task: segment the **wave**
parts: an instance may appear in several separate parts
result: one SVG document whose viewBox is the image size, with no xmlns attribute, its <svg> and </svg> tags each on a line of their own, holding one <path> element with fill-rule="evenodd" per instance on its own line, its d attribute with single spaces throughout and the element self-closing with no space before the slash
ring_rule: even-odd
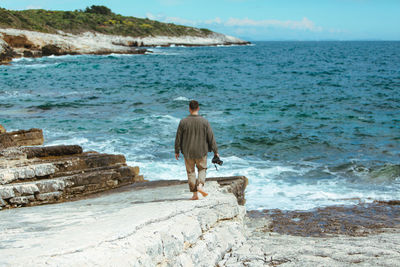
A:
<svg viewBox="0 0 400 267">
<path fill-rule="evenodd" d="M 14 58 L 13 57 L 12 62 L 18 62 L 25 61 L 30 62 L 34 60 L 33 58 L 19 57 L 21 58 Z"/>
<path fill-rule="evenodd" d="M 57 137 L 60 138 L 52 141 L 50 141 L 45 143 L 45 145 L 51 146 L 60 145 L 77 145 L 86 146 L 89 142 L 90 141 L 86 138 L 82 137 L 67 137 L 63 138 Z"/>
<path fill-rule="evenodd" d="M 174 99 L 172 100 L 177 101 L 189 101 L 189 99 L 183 96 L 180 96 Z"/>
<path fill-rule="evenodd" d="M 327 170 L 330 174 L 350 179 L 353 183 L 380 184 L 391 184 L 396 183 L 396 179 L 400 181 L 400 165 L 396 164 L 386 164 L 378 166 L 367 166 L 363 164 L 356 162 L 347 162 L 336 166 L 328 167 Z"/>
<path fill-rule="evenodd" d="M 207 177 L 230 176 L 243 175 L 249 178 L 249 184 L 246 190 L 247 208 L 252 209 L 306 210 L 329 205 L 354 204 L 376 200 L 389 200 L 395 198 L 393 189 L 388 192 L 385 186 L 355 182 L 350 179 L 344 179 L 345 174 L 354 167 L 356 163 L 352 162 L 335 166 L 327 170 L 323 163 L 309 162 L 281 162 L 266 160 L 254 157 L 231 155 L 227 156 L 220 154 L 224 164 L 216 170 L 210 161 L 211 155 L 208 161 Z M 77 144 L 83 146 L 84 150 L 94 150 L 104 153 L 120 153 L 126 156 L 128 165 L 140 167 L 145 179 L 152 180 L 187 179 L 183 160 L 176 161 L 173 156 L 173 143 L 170 147 L 160 144 L 160 138 L 153 136 L 143 136 L 135 138 L 124 133 L 120 135 L 112 134 L 113 138 L 108 138 L 109 133 L 101 138 L 92 139 L 92 137 L 78 136 L 74 132 L 68 133 L 50 133 L 50 141 L 45 145 L 68 144 Z M 168 115 L 152 115 L 145 119 L 144 124 L 151 122 L 161 125 L 170 132 L 175 129 L 179 118 Z M 400 165 L 389 165 L 380 167 L 367 172 L 373 180 L 383 176 L 392 177 L 389 179 L 397 179 Z M 324 173 L 331 176 L 327 179 L 321 179 Z M 357 172 L 364 172 L 360 165 Z"/>
<path fill-rule="evenodd" d="M 371 171 L 368 176 L 371 180 L 375 182 L 380 181 L 386 182 L 387 181 L 392 181 L 400 178 L 400 165 L 388 164 Z"/>
<path fill-rule="evenodd" d="M 50 63 L 52 64 L 46 63 L 41 63 L 39 64 L 12 64 L 11 67 L 16 68 L 29 68 L 36 69 L 52 67 L 53 66 L 58 65 L 58 63 Z"/>
<path fill-rule="evenodd" d="M 168 48 L 156 48 L 152 49 L 147 49 L 152 52 L 147 55 L 155 55 L 153 56 L 162 55 L 171 56 L 182 55 L 182 52 L 178 53 L 175 48 L 174 51 L 175 52 L 168 51 Z"/>
<path fill-rule="evenodd" d="M 31 106 L 28 108 L 34 108 L 42 110 L 50 110 L 54 108 L 80 108 L 82 105 L 82 103 L 69 102 L 66 102 L 62 103 L 46 103 L 41 105 L 35 106 Z"/>
</svg>

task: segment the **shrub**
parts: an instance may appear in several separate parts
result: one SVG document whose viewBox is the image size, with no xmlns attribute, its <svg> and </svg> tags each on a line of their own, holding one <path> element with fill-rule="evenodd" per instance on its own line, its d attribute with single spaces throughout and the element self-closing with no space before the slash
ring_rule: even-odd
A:
<svg viewBox="0 0 400 267">
<path fill-rule="evenodd" d="M 167 23 L 163 23 L 153 20 L 119 15 L 111 12 L 111 10 L 103 6 L 90 6 L 84 11 L 80 10 L 70 11 L 49 11 L 41 9 L 17 11 L 0 8 L 0 27 L 5 28 L 15 28 L 50 33 L 55 33 L 60 30 L 76 34 L 88 31 L 94 31 L 106 34 L 120 35 L 137 37 L 140 36 L 154 36 L 158 35 L 169 36 L 180 36 L 184 35 L 199 36 L 204 36 L 212 31 L 205 29 L 200 29 Z"/>
<path fill-rule="evenodd" d="M 88 7 L 85 9 L 85 13 L 92 13 L 106 15 L 111 15 L 112 13 L 111 9 L 107 8 L 106 6 L 102 6 L 93 5 L 90 7 Z"/>
</svg>

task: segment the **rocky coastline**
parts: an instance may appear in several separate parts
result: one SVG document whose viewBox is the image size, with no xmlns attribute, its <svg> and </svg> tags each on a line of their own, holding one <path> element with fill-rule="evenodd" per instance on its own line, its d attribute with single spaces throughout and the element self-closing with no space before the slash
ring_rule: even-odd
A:
<svg viewBox="0 0 400 267">
<path fill-rule="evenodd" d="M 243 176 L 207 178 L 206 186 L 209 196 L 198 201 L 191 201 L 186 181 L 180 180 L 145 181 L 138 168 L 127 166 L 124 155 L 113 155 L 87 151 L 76 145 L 42 146 L 44 141 L 42 129 L 33 129 L 8 132 L 0 124 L 0 221 L 0 266 L 50 265 L 55 266 L 262 266 L 398 266 L 400 259 L 400 201 L 379 202 L 343 207 L 338 206 L 321 208 L 311 211 L 283 211 L 279 210 L 245 211 L 245 190 L 249 179 Z"/>
<path fill-rule="evenodd" d="M 197 36 L 159 36 L 137 37 L 110 35 L 93 32 L 86 32 L 79 34 L 75 34 L 58 31 L 57 34 L 7 28 L 0 28 L 0 64 L 8 64 L 13 58 L 28 57 L 35 57 L 50 56 L 92 54 L 96 55 L 113 54 L 143 54 L 152 52 L 144 47 L 154 47 L 159 46 L 163 47 L 172 46 L 205 46 L 228 45 L 246 45 L 250 43 L 234 37 L 212 32 L 205 37 Z"/>
<path fill-rule="evenodd" d="M 84 152 L 80 146 L 74 145 L 46 146 L 36 147 L 43 144 L 44 140 L 42 129 L 32 129 L 0 133 L 0 209 L 39 205 L 64 201 L 130 184 L 144 181 L 143 176 L 139 175 L 139 167 L 133 167 L 127 166 L 124 155 L 114 155 L 98 153 L 93 151 Z"/>
</svg>

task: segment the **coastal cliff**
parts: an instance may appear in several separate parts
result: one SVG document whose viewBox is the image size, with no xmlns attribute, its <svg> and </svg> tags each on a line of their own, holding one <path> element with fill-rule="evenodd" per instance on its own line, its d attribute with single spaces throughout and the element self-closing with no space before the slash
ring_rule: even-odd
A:
<svg viewBox="0 0 400 267">
<path fill-rule="evenodd" d="M 0 9 L 0 58 L 0 64 L 4 64 L 17 57 L 37 57 L 54 55 L 101 54 L 117 53 L 122 54 L 144 54 L 147 50 L 139 47 L 168 46 L 176 45 L 183 46 L 246 45 L 250 42 L 205 29 L 201 29 L 167 23 L 163 23 L 147 19 L 141 19 L 133 17 L 126 17 L 113 13 L 104 6 L 100 11 L 89 9 L 85 11 L 57 11 L 35 10 L 13 11 Z"/>
</svg>

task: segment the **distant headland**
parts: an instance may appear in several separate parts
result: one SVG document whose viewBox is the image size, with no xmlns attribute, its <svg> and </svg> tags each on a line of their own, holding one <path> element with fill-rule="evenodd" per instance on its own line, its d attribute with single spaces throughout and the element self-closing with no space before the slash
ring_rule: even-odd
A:
<svg viewBox="0 0 400 267">
<path fill-rule="evenodd" d="M 129 54 L 142 54 L 146 52 L 142 47 L 183 45 L 184 46 L 240 45 L 250 44 L 249 42 L 230 36 L 208 30 L 168 23 L 164 23 L 152 20 L 114 14 L 108 7 L 94 5 L 83 10 L 67 11 L 52 11 L 40 9 L 34 9 L 17 11 L 0 8 L 0 64 L 9 63 L 13 58 L 24 57 L 37 57 L 53 55 L 80 54 L 108 54 L 112 53 Z"/>
</svg>

